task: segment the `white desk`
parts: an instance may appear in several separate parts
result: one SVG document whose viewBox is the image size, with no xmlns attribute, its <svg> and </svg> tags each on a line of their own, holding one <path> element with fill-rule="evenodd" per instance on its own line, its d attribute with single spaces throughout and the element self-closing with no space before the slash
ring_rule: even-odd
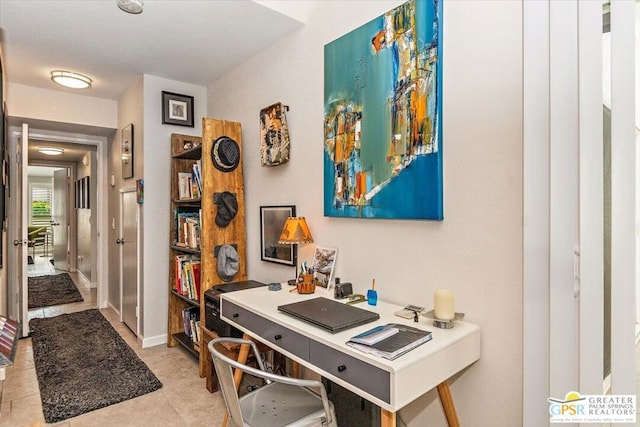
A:
<svg viewBox="0 0 640 427">
<path fill-rule="evenodd" d="M 334 334 L 280 312 L 276 309 L 280 305 L 321 296 L 333 299 L 332 294 L 321 288 L 313 294 L 303 295 L 289 292 L 290 287 L 285 287 L 280 291 L 270 291 L 265 287 L 221 294 L 221 318 L 255 339 L 264 343 L 295 361 L 374 403 L 382 408 L 382 426 L 395 426 L 396 412 L 428 391 L 437 387 L 442 405 L 450 425 L 458 425 L 457 419 L 447 380 L 480 358 L 480 332 L 478 326 L 465 322 L 456 322 L 455 327 L 447 330 L 433 327 L 431 319 L 421 316 L 419 323 L 392 315 L 402 307 L 380 301 L 376 307 L 361 303 L 355 306 L 380 313 L 380 320 Z M 376 326 L 388 323 L 402 323 L 432 331 L 433 339 L 393 361 L 363 353 L 344 344 L 350 337 Z"/>
</svg>

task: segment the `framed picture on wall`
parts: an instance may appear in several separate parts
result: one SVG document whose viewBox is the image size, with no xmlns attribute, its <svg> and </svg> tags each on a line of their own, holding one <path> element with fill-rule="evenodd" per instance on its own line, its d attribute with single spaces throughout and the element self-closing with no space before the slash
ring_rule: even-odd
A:
<svg viewBox="0 0 640 427">
<path fill-rule="evenodd" d="M 74 195 L 75 201 L 75 208 L 77 209 L 81 208 L 81 196 L 80 185 L 80 181 L 79 179 L 75 181 Z"/>
<path fill-rule="evenodd" d="M 142 204 L 144 203 L 144 182 L 142 179 L 138 179 L 137 181 L 136 179 L 136 189 L 137 203 Z"/>
<path fill-rule="evenodd" d="M 122 146 L 121 158 L 122 164 L 122 175 L 123 179 L 132 178 L 133 176 L 134 133 L 133 132 L 134 127 L 132 123 L 131 123 L 122 130 L 122 140 L 121 138 Z"/>
<path fill-rule="evenodd" d="M 194 107 L 194 97 L 191 96 L 162 91 L 162 123 L 183 126 L 194 127 L 194 115 L 193 111 Z"/>
<path fill-rule="evenodd" d="M 90 176 L 84 176 L 86 177 L 82 178 L 83 182 L 84 196 L 83 195 L 84 204 L 84 208 L 89 209 L 90 209 Z"/>
<path fill-rule="evenodd" d="M 294 217 L 296 212 L 294 204 L 286 206 L 260 206 L 261 242 L 261 260 L 276 263 L 294 266 L 296 265 L 297 245 L 291 244 L 280 244 L 278 241 L 284 225 L 288 217 Z"/>
</svg>

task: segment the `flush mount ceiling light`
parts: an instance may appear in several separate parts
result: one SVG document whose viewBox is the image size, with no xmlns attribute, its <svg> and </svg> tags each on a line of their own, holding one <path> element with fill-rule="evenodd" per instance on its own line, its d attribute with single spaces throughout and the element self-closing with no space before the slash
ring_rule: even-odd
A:
<svg viewBox="0 0 640 427">
<path fill-rule="evenodd" d="M 92 79 L 84 75 L 68 71 L 59 70 L 51 71 L 51 80 L 60 85 L 69 88 L 76 89 L 80 89 L 91 88 L 92 84 Z"/>
<path fill-rule="evenodd" d="M 143 10 L 144 0 L 117 0 L 117 4 L 120 9 L 128 13 L 135 14 L 140 14 Z"/>
<path fill-rule="evenodd" d="M 52 147 L 39 147 L 37 152 L 48 155 L 60 155 L 64 153 L 64 149 L 60 148 Z"/>
</svg>

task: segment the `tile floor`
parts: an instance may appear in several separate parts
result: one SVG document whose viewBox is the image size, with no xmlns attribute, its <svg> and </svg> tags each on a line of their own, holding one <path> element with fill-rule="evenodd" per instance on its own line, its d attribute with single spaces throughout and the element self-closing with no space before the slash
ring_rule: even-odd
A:
<svg viewBox="0 0 640 427">
<path fill-rule="evenodd" d="M 206 426 L 220 425 L 225 411 L 223 399 L 219 393 L 210 394 L 205 387 L 205 380 L 199 377 L 197 361 L 179 347 L 169 348 L 163 345 L 142 349 L 133 333 L 119 321 L 116 313 L 110 309 L 100 310 L 125 340 L 163 383 L 163 387 L 155 392 L 54 424 L 46 424 L 43 417 L 40 397 L 33 359 L 31 339 L 26 338 L 19 341 L 14 365 L 8 367 L 5 381 L 0 383 L 0 427 L 42 426 L 49 425 L 76 427 L 87 426 Z M 85 300 L 84 302 L 33 310 L 29 312 L 30 317 L 51 317 L 64 313 L 74 312 L 96 307 L 96 289 L 90 290 L 78 282 L 77 275 L 71 274 Z M 36 263 L 29 266 L 29 275 L 56 274 L 46 259 L 36 257 Z"/>
</svg>

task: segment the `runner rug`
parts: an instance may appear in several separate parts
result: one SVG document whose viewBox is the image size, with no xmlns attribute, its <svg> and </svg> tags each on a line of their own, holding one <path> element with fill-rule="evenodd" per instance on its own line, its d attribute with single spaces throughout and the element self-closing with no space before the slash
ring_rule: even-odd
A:
<svg viewBox="0 0 640 427">
<path fill-rule="evenodd" d="M 44 416 L 47 423 L 54 423 L 152 392 L 162 387 L 162 384 L 96 308 L 80 312 L 67 314 L 51 318 L 34 318 L 29 323 L 31 333 L 35 367 L 39 385 Z"/>
<path fill-rule="evenodd" d="M 63 274 L 28 277 L 28 309 L 85 301 L 84 300 L 68 273 L 61 273 Z"/>
</svg>

